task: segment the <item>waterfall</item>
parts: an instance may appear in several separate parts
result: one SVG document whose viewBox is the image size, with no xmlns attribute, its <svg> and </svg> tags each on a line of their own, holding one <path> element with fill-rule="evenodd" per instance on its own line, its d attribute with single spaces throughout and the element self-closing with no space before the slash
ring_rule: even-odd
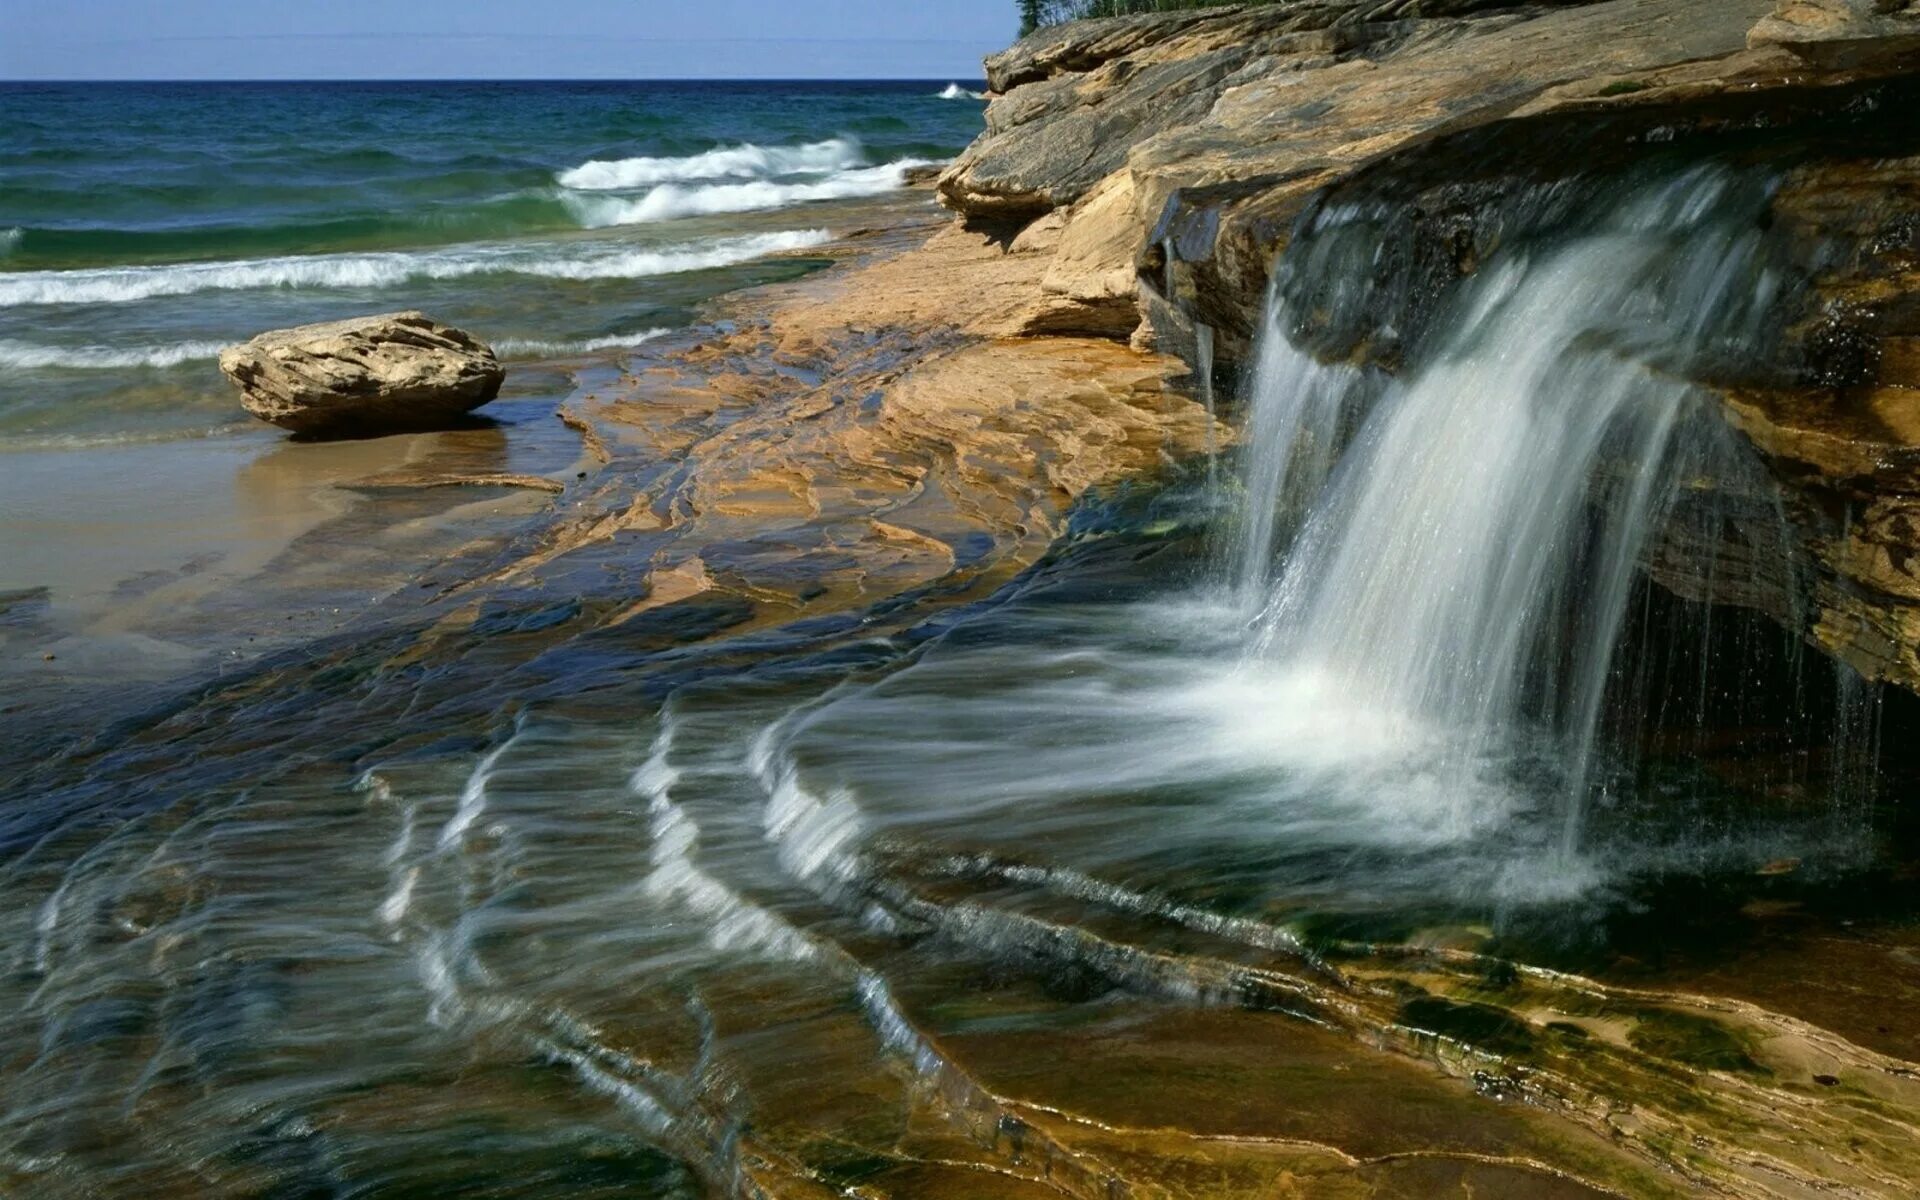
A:
<svg viewBox="0 0 1920 1200">
<path fill-rule="evenodd" d="M 1206 439 L 1205 444 L 1207 459 L 1209 493 L 1218 495 L 1218 449 L 1215 427 L 1217 417 L 1212 378 L 1214 363 L 1214 328 L 1210 325 L 1196 320 L 1194 324 L 1195 344 L 1195 372 L 1198 378 L 1198 389 L 1207 418 Z"/>
<path fill-rule="evenodd" d="M 1275 287 L 1269 291 L 1251 377 L 1252 402 L 1245 436 L 1244 499 L 1229 565 L 1230 581 L 1241 605 L 1252 610 L 1263 606 L 1276 562 L 1284 561 L 1285 547 L 1276 543 L 1283 516 L 1298 518 L 1323 485 L 1332 467 L 1341 420 L 1350 405 L 1359 402 L 1364 378 L 1359 369 L 1339 364 L 1324 364 L 1294 344 L 1286 332 L 1286 309 Z"/>
<path fill-rule="evenodd" d="M 1311 705 L 1363 714 L 1370 737 L 1480 773 L 1490 761 L 1514 762 L 1545 734 L 1568 808 L 1566 843 L 1577 843 L 1612 660 L 1643 550 L 1687 470 L 1705 451 L 1690 369 L 1759 347 L 1780 285 L 1758 222 L 1767 186 L 1714 167 L 1597 197 L 1572 223 L 1513 239 L 1457 287 L 1392 379 L 1372 397 L 1368 371 L 1320 362 L 1292 336 L 1293 310 L 1281 281 L 1270 295 L 1255 367 L 1244 473 L 1246 504 L 1229 584 L 1259 610 L 1250 619 L 1246 657 L 1263 671 L 1280 668 Z M 1316 263 L 1310 226 L 1287 255 Z M 1343 450 L 1337 446 L 1343 424 L 1358 423 Z M 1309 286 L 1367 286 L 1309 279 Z M 1563 190 L 1551 198 L 1564 216 Z"/>
<path fill-rule="evenodd" d="M 1217 416 L 1213 385 L 1215 331 L 1212 326 L 1199 320 L 1178 302 L 1175 275 L 1176 249 L 1172 237 L 1161 241 L 1163 261 L 1162 278 L 1163 294 L 1168 304 L 1180 309 L 1192 324 L 1194 339 L 1194 374 L 1197 392 L 1207 415 L 1206 448 L 1209 494 L 1219 496 L 1218 449 L 1215 428 Z"/>
</svg>

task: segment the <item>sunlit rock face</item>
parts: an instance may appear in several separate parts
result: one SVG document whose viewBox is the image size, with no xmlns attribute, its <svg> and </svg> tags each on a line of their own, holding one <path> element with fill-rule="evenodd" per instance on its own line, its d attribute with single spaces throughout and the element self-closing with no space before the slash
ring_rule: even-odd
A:
<svg viewBox="0 0 1920 1200">
<path fill-rule="evenodd" d="M 1908 10 L 1885 12 L 1760 0 L 1697 5 L 1678 0 L 1610 0 L 1528 7 L 1359 3 L 1261 8 L 1121 18 L 1043 30 L 988 63 L 999 98 L 988 109 L 988 130 L 941 177 L 942 200 L 971 220 L 1026 219 L 1092 198 L 1104 178 L 1128 176 L 1134 199 L 1133 265 L 1153 266 L 1169 236 L 1200 314 L 1224 329 L 1250 333 L 1267 272 L 1303 206 L 1320 190 L 1421 147 L 1489 126 L 1540 127 L 1559 114 L 1570 130 L 1609 126 L 1614 144 L 1791 121 L 1806 114 L 1801 93 L 1909 73 L 1920 21 Z M 1582 164 L 1565 141 L 1546 145 L 1542 169 Z M 1103 205 L 1070 216 L 1106 223 Z"/>
</svg>

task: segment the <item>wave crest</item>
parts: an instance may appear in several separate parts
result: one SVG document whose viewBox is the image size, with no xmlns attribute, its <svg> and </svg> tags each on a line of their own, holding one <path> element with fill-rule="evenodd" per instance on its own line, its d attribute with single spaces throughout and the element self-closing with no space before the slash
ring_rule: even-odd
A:
<svg viewBox="0 0 1920 1200">
<path fill-rule="evenodd" d="M 452 279 L 485 274 L 518 274 L 567 279 L 638 278 L 724 267 L 783 251 L 807 248 L 831 239 L 823 228 L 712 239 L 658 250 L 639 250 L 625 245 L 577 246 L 476 245 L 439 251 L 300 256 L 177 265 L 20 272 L 0 276 L 0 308 L 14 306 L 120 303 L 209 291 L 281 288 L 351 289 L 392 287 L 416 279 Z"/>
<path fill-rule="evenodd" d="M 907 170 L 927 164 L 926 160 L 903 159 L 884 165 L 837 172 L 823 179 L 805 182 L 781 182 L 769 180 L 690 186 L 669 183 L 658 185 L 641 197 L 567 196 L 566 201 L 578 221 L 590 228 L 649 223 L 691 216 L 745 212 L 778 208 L 800 203 L 878 195 L 902 187 Z"/>
<path fill-rule="evenodd" d="M 575 190 L 626 190 L 663 184 L 714 180 L 772 178 L 797 175 L 823 175 L 865 166 L 864 152 L 859 142 L 850 138 L 835 138 L 789 147 L 765 147 L 747 143 L 682 157 L 638 157 L 616 160 L 592 160 L 557 174 L 556 179 L 563 187 Z"/>
<path fill-rule="evenodd" d="M 969 90 L 961 87 L 958 83 L 950 82 L 942 91 L 936 94 L 936 98 L 947 100 L 983 100 L 987 98 L 984 93 Z"/>
<path fill-rule="evenodd" d="M 0 338 L 0 365 L 17 368 L 118 369 L 145 367 L 170 367 L 187 361 L 216 358 L 225 343 L 210 341 L 191 341 L 168 345 L 119 348 L 103 346 L 49 346 Z"/>
<path fill-rule="evenodd" d="M 635 333 L 615 335 L 578 341 L 558 341 L 539 339 L 500 339 L 492 344 L 498 356 L 514 358 L 552 357 L 595 352 L 612 349 L 637 347 L 672 332 L 666 328 L 655 328 Z"/>
</svg>

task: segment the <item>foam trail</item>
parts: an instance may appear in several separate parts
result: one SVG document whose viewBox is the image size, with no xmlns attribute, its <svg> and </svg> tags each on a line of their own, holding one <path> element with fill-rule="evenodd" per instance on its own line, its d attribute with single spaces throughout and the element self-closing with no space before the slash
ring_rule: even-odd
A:
<svg viewBox="0 0 1920 1200">
<path fill-rule="evenodd" d="M 731 889 L 699 866 L 695 857 L 700 832 L 696 823 L 670 796 L 682 773 L 670 763 L 674 724 L 667 717 L 648 759 L 635 773 L 632 783 L 634 791 L 647 797 L 652 844 L 649 855 L 651 868 L 643 889 L 657 899 L 675 902 L 708 918 L 708 941 L 719 951 L 758 952 L 789 961 L 808 961 L 816 957 L 816 949 L 806 936 L 782 918 Z"/>
<path fill-rule="evenodd" d="M 465 1012 L 465 1002 L 446 948 L 447 934 L 438 934 L 427 940 L 416 954 L 415 961 L 422 985 L 429 997 L 428 1022 L 438 1028 L 448 1028 Z"/>
<path fill-rule="evenodd" d="M 666 328 L 654 328 L 636 333 L 615 335 L 572 342 L 535 339 L 501 339 L 492 345 L 501 356 L 518 357 L 559 356 L 595 352 L 612 349 L 639 347 L 673 331 Z"/>
<path fill-rule="evenodd" d="M 597 1064 L 587 1055 L 570 1048 L 550 1044 L 546 1049 L 551 1061 L 571 1066 L 582 1083 L 591 1090 L 612 1099 L 622 1108 L 637 1118 L 645 1129 L 657 1136 L 663 1136 L 671 1130 L 674 1119 L 668 1109 L 646 1091 L 628 1080 L 621 1079 Z"/>
<path fill-rule="evenodd" d="M 925 160 L 903 159 L 888 164 L 845 171 L 811 182 L 785 182 L 764 180 L 696 186 L 662 184 L 641 197 L 629 199 L 601 196 L 566 196 L 567 205 L 581 223 L 590 228 L 650 223 L 685 217 L 775 209 L 801 203 L 879 195 L 902 187 L 909 169 L 927 164 Z"/>
<path fill-rule="evenodd" d="M 0 338 L 0 366 L 28 369 L 56 368 L 73 370 L 122 369 L 145 367 L 165 368 L 186 362 L 216 358 L 225 344 L 217 341 L 191 341 L 168 345 L 122 348 L 103 346 L 51 346 Z"/>
<path fill-rule="evenodd" d="M 210 291 L 290 288 L 371 289 L 395 287 L 413 280 L 452 279 L 491 274 L 516 274 L 575 280 L 640 278 L 724 267 L 776 253 L 819 245 L 832 237 L 824 228 L 711 239 L 654 250 L 617 243 L 552 243 L 536 246 L 498 244 L 457 247 L 439 251 L 297 256 L 161 266 L 18 272 L 0 276 L 0 307 L 121 303 Z"/>
<path fill-rule="evenodd" d="M 396 873 L 398 882 L 383 902 L 378 913 L 381 923 L 396 935 L 398 928 L 410 909 L 413 895 L 420 876 L 420 867 L 416 865 Z"/>
<path fill-rule="evenodd" d="M 647 277 L 723 267 L 777 253 L 814 247 L 831 240 L 831 234 L 823 228 L 751 235 L 719 239 L 690 248 L 661 251 L 635 251 L 605 256 L 531 263 L 519 269 L 521 273 L 551 278 L 582 279 Z"/>
<path fill-rule="evenodd" d="M 35 969 L 37 973 L 44 975 L 50 970 L 53 954 L 53 945 L 60 921 L 65 900 L 72 881 L 72 873 L 70 869 L 41 908 L 35 920 L 36 936 Z"/>
<path fill-rule="evenodd" d="M 775 843 L 782 865 L 797 879 L 830 885 L 850 879 L 859 872 L 855 850 L 864 833 L 864 823 L 851 793 L 840 789 L 822 799 L 801 786 L 797 767 L 791 761 L 775 762 L 773 745 L 779 726 L 774 726 L 762 735 L 750 754 L 750 768 L 767 794 L 763 820 L 769 839 Z"/>
<path fill-rule="evenodd" d="M 899 1008 L 883 978 L 873 971 L 861 970 L 855 984 L 856 994 L 871 1026 L 877 1031 L 888 1048 L 911 1059 L 917 1074 L 924 1076 L 930 1075 L 946 1065 L 944 1058 L 930 1045 Z"/>
<path fill-rule="evenodd" d="M 484 811 L 487 797 L 487 787 L 494 765 L 513 743 L 515 739 L 511 737 L 484 756 L 467 780 L 454 815 L 443 829 L 436 850 L 444 852 L 456 845 Z"/>
<path fill-rule="evenodd" d="M 793 175 L 825 174 L 852 169 L 866 164 L 860 143 L 845 137 L 787 147 L 764 147 L 748 143 L 682 157 L 638 157 L 615 160 L 592 160 L 558 174 L 555 179 L 564 187 L 577 190 L 622 190 L 676 183 L 712 180 L 768 178 Z"/>
</svg>

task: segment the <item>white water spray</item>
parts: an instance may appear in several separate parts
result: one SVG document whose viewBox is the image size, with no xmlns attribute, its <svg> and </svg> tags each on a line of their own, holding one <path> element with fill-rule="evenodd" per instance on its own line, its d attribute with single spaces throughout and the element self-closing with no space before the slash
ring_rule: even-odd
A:
<svg viewBox="0 0 1920 1200">
<path fill-rule="evenodd" d="M 1502 253 L 1467 282 L 1401 377 L 1369 406 L 1360 370 L 1320 364 L 1288 338 L 1289 311 L 1275 292 L 1257 362 L 1236 584 L 1264 606 L 1251 626 L 1249 658 L 1302 682 L 1312 708 L 1345 710 L 1401 752 L 1440 762 L 1443 777 L 1486 774 L 1489 763 L 1523 753 L 1529 736 L 1551 735 L 1569 804 L 1568 849 L 1576 840 L 1612 658 L 1644 545 L 1665 511 L 1687 449 L 1676 441 L 1694 389 L 1675 369 L 1719 348 L 1756 345 L 1779 286 L 1763 259 L 1753 191 L 1719 171 L 1699 170 L 1637 192 L 1578 235 L 1546 248 Z M 1289 550 L 1278 531 L 1307 496 L 1313 498 Z M 1339 428 L 1365 412 L 1365 418 L 1335 465 Z"/>
</svg>

